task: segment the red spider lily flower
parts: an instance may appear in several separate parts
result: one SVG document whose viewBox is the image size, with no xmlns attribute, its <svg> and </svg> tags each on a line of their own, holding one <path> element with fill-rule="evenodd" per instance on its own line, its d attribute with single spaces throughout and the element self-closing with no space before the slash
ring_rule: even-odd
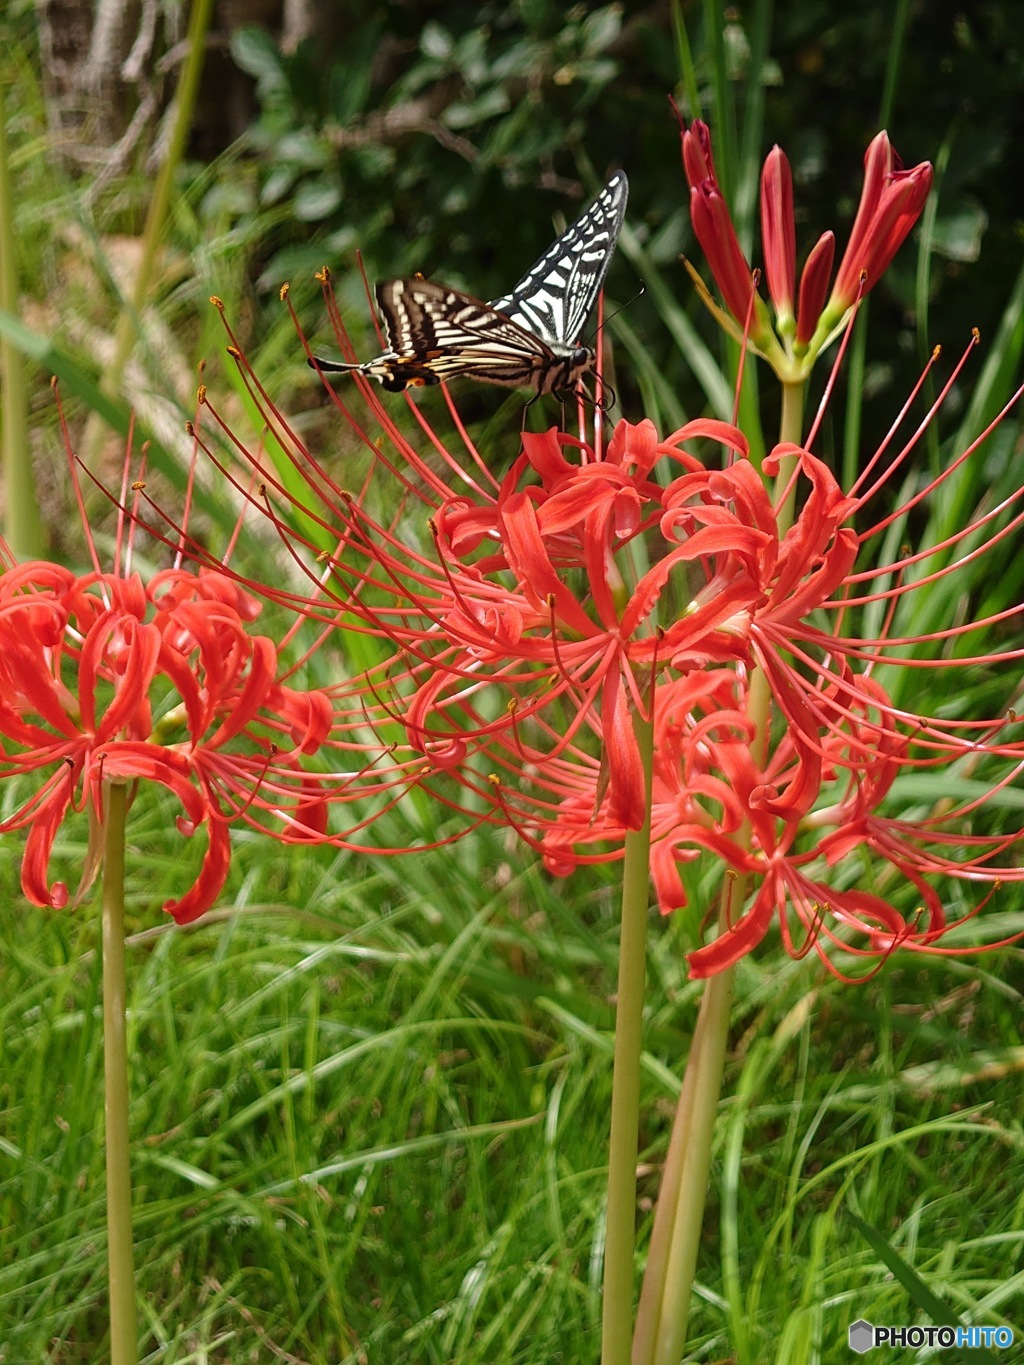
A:
<svg viewBox="0 0 1024 1365">
<path fill-rule="evenodd" d="M 521 451 L 501 480 L 493 478 L 460 427 L 473 470 L 468 474 L 419 416 L 435 452 L 451 471 L 448 481 L 402 436 L 368 384 L 358 388 L 384 438 L 374 442 L 337 393 L 333 401 L 404 495 L 393 523 L 372 517 L 367 496 L 344 493 L 296 437 L 238 356 L 264 417 L 311 491 L 298 509 L 324 536 L 324 548 L 286 520 L 290 481 L 266 473 L 267 509 L 315 588 L 306 594 L 264 586 L 259 591 L 310 616 L 376 637 L 391 654 L 381 666 L 333 688 L 336 722 L 330 743 L 363 758 L 349 781 L 335 783 L 330 800 L 361 802 L 374 793 L 396 798 L 413 785 L 428 788 L 472 827 L 481 820 L 511 824 L 562 875 L 583 863 L 621 858 L 624 835 L 643 818 L 643 788 L 633 716 L 649 715 L 655 732 L 652 873 L 663 911 L 686 905 L 680 869 L 704 852 L 750 882 L 748 901 L 728 931 L 690 954 L 693 975 L 716 973 L 753 949 L 774 922 L 794 955 L 813 950 L 841 975 L 843 955 L 881 960 L 899 947 L 938 953 L 944 936 L 985 904 L 999 881 L 1024 880 L 1012 852 L 1022 829 L 989 836 L 971 831 L 980 799 L 924 814 L 903 793 L 909 775 L 972 765 L 993 803 L 1024 764 L 1024 740 L 1012 713 L 1018 650 L 968 656 L 945 647 L 967 640 L 967 628 L 896 633 L 907 603 L 999 547 L 1023 518 L 1024 489 L 929 551 L 861 568 L 875 541 L 976 454 L 980 440 L 906 505 L 870 520 L 887 482 L 911 457 L 939 403 L 879 476 L 890 438 L 849 491 L 808 448 L 781 444 L 762 465 L 769 478 L 785 469 L 800 488 L 794 518 L 788 488 L 771 498 L 738 430 L 724 423 L 697 422 L 661 440 L 651 422 L 618 424 L 606 451 L 555 431 L 521 435 Z M 975 721 L 923 715 L 899 700 L 899 678 L 920 667 L 970 671 L 980 665 L 1010 673 L 1003 714 Z M 977 904 L 951 916 L 932 881 L 940 874 L 985 888 Z M 921 906 L 907 918 L 894 902 L 896 884 L 913 885 Z M 768 709 L 759 721 L 751 700 L 755 676 L 767 687 Z M 429 544 L 409 540 L 418 511 L 430 530 Z M 1014 606 L 969 628 L 980 632 L 1021 609 Z M 861 891 L 869 853 L 880 885 Z M 884 667 L 897 676 L 886 688 L 877 676 Z M 709 439 L 720 454 L 699 456 Z"/>
<path fill-rule="evenodd" d="M 204 827 L 208 842 L 200 873 L 189 891 L 163 907 L 181 924 L 196 919 L 214 904 L 230 868 L 228 822 L 235 817 L 257 824 L 259 813 L 277 813 L 311 833 L 323 831 L 326 808 L 320 790 L 302 766 L 301 757 L 314 751 L 330 731 L 331 705 L 324 693 L 295 691 L 280 680 L 276 645 L 268 638 L 248 631 L 261 606 L 224 575 L 166 570 L 144 584 L 140 577 L 92 572 L 81 577 L 49 563 L 26 563 L 0 573 L 0 778 L 46 773 L 43 783 L 0 827 L 0 833 L 28 827 L 21 886 L 32 904 L 60 907 L 68 903 L 67 885 L 48 879 L 54 840 L 68 812 L 89 806 L 102 821 L 105 785 L 144 779 L 166 787 L 182 805 L 177 827 L 186 836 Z M 81 890 L 96 870 L 88 867 Z"/>
<path fill-rule="evenodd" d="M 683 160 L 690 186 L 691 219 L 697 239 L 703 249 L 726 304 L 734 319 L 749 332 L 750 341 L 760 350 L 770 354 L 775 347 L 768 310 L 756 293 L 751 268 L 744 255 L 723 194 L 714 171 L 709 130 L 701 120 L 695 120 L 690 128 L 682 131 Z M 772 268 L 774 282 L 780 286 L 785 273 L 780 253 L 773 255 Z M 728 330 L 734 330 L 707 295 L 704 300 Z"/>
<path fill-rule="evenodd" d="M 796 253 L 792 175 L 786 155 L 776 146 L 765 161 L 761 181 L 761 229 L 767 284 L 774 311 L 774 322 L 759 297 L 715 175 L 709 129 L 697 119 L 687 128 L 681 127 L 684 168 L 690 188 L 692 226 L 733 319 L 729 319 L 704 297 L 720 321 L 736 336 L 745 328 L 751 345 L 766 358 L 782 379 L 789 383 L 805 378 L 815 358 L 834 336 L 850 308 L 875 285 L 919 217 L 932 184 L 932 167 L 927 161 L 905 171 L 883 130 L 872 140 L 865 157 L 865 178 L 858 214 L 832 290 L 828 293 L 834 254 L 834 236 L 825 232 L 808 256 L 796 290 Z M 794 320 L 794 294 L 799 299 Z"/>
<path fill-rule="evenodd" d="M 732 872 L 753 879 L 756 889 L 740 918 L 714 941 L 688 955 L 691 977 L 705 977 L 730 966 L 758 945 L 774 921 L 778 923 L 785 948 L 796 958 L 813 949 L 837 975 L 844 975 L 831 956 L 838 949 L 853 956 L 883 958 L 897 947 L 923 949 L 937 942 L 948 927 L 938 893 L 893 850 L 887 860 L 916 886 L 924 907 L 909 920 L 885 898 L 827 878 L 840 857 L 825 831 L 833 825 L 848 836 L 846 800 L 830 800 L 837 784 L 845 783 L 864 800 L 864 778 L 876 764 L 885 768 L 885 734 L 890 741 L 889 770 L 900 768 L 902 741 L 891 728 L 857 725 L 872 699 L 884 711 L 888 700 L 865 679 L 857 686 L 850 680 L 844 722 L 821 723 L 792 687 L 775 714 L 774 736 L 766 761 L 758 763 L 744 677 L 734 672 L 701 680 L 700 696 L 684 684 L 663 698 L 663 714 L 656 727 L 657 789 L 653 804 L 657 830 L 651 868 L 663 912 L 687 904 L 677 868 L 708 849 Z M 880 787 L 872 795 L 880 802 L 885 793 Z"/>
<path fill-rule="evenodd" d="M 905 171 L 886 134 L 883 130 L 872 140 L 865 154 L 865 176 L 861 199 L 848 245 L 839 269 L 827 311 L 839 318 L 864 293 L 872 289 L 919 217 L 931 188 L 933 173 L 932 164 L 925 162 Z"/>
<path fill-rule="evenodd" d="M 1024 487 L 931 550 L 857 571 L 854 559 L 894 522 L 950 478 L 981 448 L 981 437 L 927 488 L 859 534 L 849 522 L 863 515 L 922 437 L 921 426 L 884 475 L 873 482 L 870 467 L 852 493 L 844 494 L 829 469 L 802 450 L 796 459 L 813 489 L 785 535 L 771 534 L 776 509 L 758 502 L 731 469 L 719 473 L 718 525 L 734 520 L 765 536 L 755 562 L 742 567 L 762 574 L 752 609 L 728 623 L 747 650 L 733 666 L 713 666 L 657 681 L 649 693 L 654 732 L 651 875 L 664 913 L 687 906 L 681 869 L 705 852 L 754 885 L 747 904 L 726 932 L 688 955 L 691 975 L 699 978 L 726 969 L 757 946 L 774 922 L 794 957 L 812 950 L 843 979 L 842 957 L 882 960 L 898 948 L 934 953 L 964 952 L 940 941 L 980 911 L 1003 883 L 1024 881 L 1019 823 L 992 833 L 976 833 L 974 820 L 984 805 L 997 806 L 1024 770 L 1024 725 L 1017 718 L 1020 647 L 970 654 L 965 642 L 1024 614 L 1020 603 L 959 627 L 897 634 L 892 625 L 909 603 L 992 552 L 1024 525 Z M 600 774 L 594 763 L 578 756 L 549 783 L 544 804 L 522 800 L 517 819 L 533 829 L 550 871 L 564 875 L 623 834 L 601 804 Z M 913 710 L 895 700 L 898 688 L 913 695 L 913 679 L 921 667 L 943 671 L 951 697 L 965 690 L 980 668 L 1003 679 L 1004 714 L 974 720 Z M 948 773 L 942 792 L 970 789 L 960 802 L 943 800 L 923 812 L 915 774 Z M 933 881 L 937 876 L 980 888 L 976 899 L 951 919 Z M 877 888 L 913 886 L 919 904 L 905 917 L 891 896 L 859 887 L 868 875 Z M 728 554 L 705 558 L 706 592 L 738 571 Z M 880 605 L 889 609 L 878 634 L 856 633 L 851 623 Z M 755 673 L 766 680 L 770 704 L 758 724 L 750 693 Z M 794 457 L 793 447 L 781 447 L 766 461 L 767 473 Z M 884 668 L 896 681 L 886 690 L 875 675 Z"/>
<path fill-rule="evenodd" d="M 695 421 L 659 443 L 651 423 L 619 423 L 603 459 L 579 440 L 555 432 L 522 434 L 522 453 L 491 496 L 478 491 L 477 499 L 441 486 L 434 472 L 422 497 L 434 547 L 433 561 L 339 491 L 328 504 L 340 550 L 321 561 L 333 570 L 304 602 L 264 585 L 260 590 L 325 620 L 341 609 L 351 627 L 379 637 L 396 653 L 385 684 L 359 679 L 332 692 L 341 709 L 359 699 L 342 727 L 391 734 L 399 717 L 410 749 L 409 780 L 425 780 L 424 758 L 435 771 L 451 774 L 486 750 L 502 763 L 544 760 L 524 739 L 525 727 L 556 707 L 573 711 L 569 733 L 551 742 L 555 752 L 599 712 L 606 746 L 608 800 L 619 824 L 638 829 L 644 818 L 642 767 L 631 719 L 641 700 L 638 678 L 677 656 L 698 659 L 730 649 L 728 633 L 714 628 L 747 605 L 741 580 L 658 633 L 653 628 L 667 577 L 700 557 L 721 532 L 713 526 L 685 539 L 672 534 L 672 503 L 648 475 L 656 460 L 671 461 L 693 477 L 703 477 L 703 467 L 684 445 L 704 438 L 745 456 L 746 443 L 735 428 L 719 421 Z M 630 558 L 649 534 L 669 542 L 655 564 L 624 595 L 617 561 Z M 327 475 L 305 456 L 295 462 L 322 495 Z M 487 691 L 493 718 L 483 724 L 475 703 Z M 344 799 L 356 799 L 365 789 L 360 779 L 347 786 Z M 286 444 L 279 415 L 266 411 Z M 376 765 L 366 781 L 377 782 L 382 770 Z"/>
<path fill-rule="evenodd" d="M 358 750 L 356 735 L 376 734 L 380 743 L 367 766 L 336 785 L 332 801 L 355 801 L 382 787 L 398 793 L 407 785 L 433 785 L 458 807 L 449 779 L 465 784 L 471 805 L 486 797 L 494 820 L 506 819 L 489 783 L 478 774 L 485 758 L 498 772 L 555 763 L 564 747 L 599 729 L 604 741 L 604 789 L 613 818 L 624 828 L 639 828 L 644 818 L 643 774 L 633 721 L 652 670 L 736 655 L 729 619 L 749 613 L 757 578 L 748 572 L 659 629 L 667 584 L 675 573 L 688 573 L 725 535 L 709 509 L 706 526 L 684 536 L 672 529 L 677 516 L 670 493 L 648 477 L 659 460 L 706 484 L 714 478 L 686 446 L 712 440 L 737 457 L 755 496 L 764 491 L 745 459 L 747 443 L 734 426 L 714 421 L 695 421 L 659 442 L 651 423 L 620 423 L 606 451 L 554 431 L 522 434 L 520 454 L 500 483 L 492 477 L 462 432 L 475 472 L 469 477 L 431 434 L 432 442 L 453 471 L 449 486 L 405 439 L 369 386 L 357 387 L 396 454 L 391 459 L 336 393 L 335 404 L 406 494 L 396 520 L 406 527 L 418 509 L 430 532 L 430 548 L 410 545 L 408 535 L 372 516 L 361 498 L 343 492 L 300 442 L 239 358 L 269 426 L 310 488 L 302 518 L 323 533 L 322 546 L 275 515 L 292 548 L 305 557 L 316 590 L 307 596 L 261 584 L 259 591 L 312 617 L 378 637 L 393 654 L 381 670 L 332 689 L 338 717 L 331 743 Z M 286 504 L 293 484 L 256 463 L 266 497 Z M 657 549 L 649 569 L 623 591 L 649 538 Z M 735 559 L 756 557 L 758 535 L 742 527 Z M 235 481 L 243 495 L 252 480 Z M 348 347 L 338 319 L 339 342 Z"/>
</svg>

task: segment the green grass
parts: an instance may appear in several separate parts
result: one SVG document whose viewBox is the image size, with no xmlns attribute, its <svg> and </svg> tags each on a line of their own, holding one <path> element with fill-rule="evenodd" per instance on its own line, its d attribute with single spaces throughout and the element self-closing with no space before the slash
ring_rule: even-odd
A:
<svg viewBox="0 0 1024 1365">
<path fill-rule="evenodd" d="M 146 1361 L 590 1362 L 597 1358 L 603 1168 L 609 1095 L 615 907 L 611 887 L 587 877 L 552 884 L 492 834 L 446 853 L 370 860 L 238 838 L 229 907 L 185 931 L 161 921 L 160 901 L 182 877 L 180 838 L 167 830 L 168 813 L 143 796 L 130 817 L 129 998 L 138 1283 Z M 859 1213 L 952 1310 L 980 1322 L 1014 1321 L 1024 1291 L 1020 1021 L 1024 955 L 1014 950 L 972 963 L 892 963 L 866 987 L 846 987 L 770 948 L 741 970 L 693 1329 L 694 1359 L 825 1361 L 841 1358 L 848 1321 L 916 1321 L 915 1306 L 847 1216 Z M 2 847 L 0 1134 L 0 1360 L 84 1362 L 102 1358 L 106 1328 L 102 1100 L 96 915 L 90 906 L 54 914 L 25 907 L 13 883 L 16 847 Z M 681 966 L 687 926 L 680 917 L 653 925 L 641 1147 L 643 1208 L 652 1200 L 698 995 Z"/>
</svg>

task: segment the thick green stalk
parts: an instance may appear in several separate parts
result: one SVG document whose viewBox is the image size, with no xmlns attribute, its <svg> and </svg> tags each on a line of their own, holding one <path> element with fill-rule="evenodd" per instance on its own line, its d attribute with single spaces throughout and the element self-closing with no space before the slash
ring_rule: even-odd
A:
<svg viewBox="0 0 1024 1365">
<path fill-rule="evenodd" d="M 782 409 L 780 423 L 780 442 L 800 444 L 802 437 L 804 404 L 806 381 L 782 385 Z M 796 484 L 790 488 L 785 504 L 778 514 L 778 528 L 781 536 L 792 525 L 795 512 Z M 795 460 L 788 458 L 782 462 L 776 484 L 779 491 L 788 483 Z"/>
<path fill-rule="evenodd" d="M 663 1174 L 639 1310 L 631 1365 L 677 1365 L 683 1355 L 710 1168 L 713 1133 L 725 1061 L 734 974 L 732 968 L 708 979 L 697 1020 Z M 729 879 L 724 886 L 719 931 L 724 932 L 730 916 L 742 907 L 746 892 L 745 878 Z"/>
<path fill-rule="evenodd" d="M 643 827 L 626 835 L 616 1015 L 612 1105 L 609 1158 L 602 1328 L 602 1365 L 629 1365 L 632 1332 L 640 1075 L 646 960 L 646 933 L 649 899 L 650 812 L 652 757 L 652 723 L 635 714 L 634 727 L 643 762 L 645 778 L 646 816 Z"/>
<path fill-rule="evenodd" d="M 132 1204 L 128 1112 L 128 1070 L 126 1028 L 126 988 L 124 934 L 124 870 L 126 787 L 118 783 L 107 783 L 105 827 L 102 909 L 102 951 L 107 1211 L 111 1365 L 137 1365 L 138 1355 L 132 1229 Z"/>
<path fill-rule="evenodd" d="M 0 340 L 0 420 L 6 512 L 4 536 L 19 559 L 40 558 L 44 551 L 44 541 L 31 463 L 24 367 L 24 358 L 6 337 Z M 16 317 L 19 312 L 19 294 L 12 215 L 14 202 L 7 151 L 4 81 L 0 75 L 0 309 Z"/>
<path fill-rule="evenodd" d="M 784 383 L 782 387 L 782 407 L 779 437 L 780 442 L 800 444 L 802 437 L 803 412 L 806 387 L 806 379 L 796 382 Z"/>
</svg>

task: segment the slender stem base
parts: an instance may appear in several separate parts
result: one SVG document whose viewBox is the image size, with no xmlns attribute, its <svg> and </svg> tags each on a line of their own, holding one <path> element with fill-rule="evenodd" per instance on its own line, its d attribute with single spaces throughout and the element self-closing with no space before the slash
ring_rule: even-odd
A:
<svg viewBox="0 0 1024 1365">
<path fill-rule="evenodd" d="M 650 809 L 652 725 L 637 714 L 633 721 L 645 771 L 647 815 L 642 829 L 626 835 L 616 1016 L 611 1127 L 610 1135 L 602 1329 L 602 1365 L 629 1365 L 632 1332 L 640 1075 L 646 960 L 646 929 L 649 904 Z"/>
<path fill-rule="evenodd" d="M 102 906 L 102 953 L 107 1211 L 111 1365 L 137 1365 L 138 1349 L 132 1230 L 132 1206 L 128 1114 L 128 1068 L 126 1026 L 126 987 L 124 933 L 124 865 L 126 789 L 122 784 L 107 783 Z"/>
<path fill-rule="evenodd" d="M 631 1365 L 677 1365 L 683 1355 L 710 1168 L 713 1132 L 725 1062 L 734 973 L 731 968 L 708 979 L 697 1019 L 663 1173 L 639 1309 Z M 746 892 L 745 879 L 729 880 L 723 892 L 722 920 L 726 923 L 732 907 L 742 905 Z"/>
</svg>

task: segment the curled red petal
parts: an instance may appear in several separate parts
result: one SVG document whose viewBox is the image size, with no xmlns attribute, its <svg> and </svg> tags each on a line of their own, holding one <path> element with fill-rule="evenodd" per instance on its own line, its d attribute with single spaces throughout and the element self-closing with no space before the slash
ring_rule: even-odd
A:
<svg viewBox="0 0 1024 1365">
<path fill-rule="evenodd" d="M 627 692 L 621 674 L 617 670 L 606 675 L 602 692 L 602 716 L 605 750 L 609 771 L 610 820 L 623 828 L 635 830 L 643 826 L 646 814 L 644 774 Z"/>
<path fill-rule="evenodd" d="M 71 790 L 70 781 L 56 781 L 48 798 L 37 808 L 30 826 L 21 865 L 21 884 L 23 892 L 30 903 L 43 907 L 63 908 L 68 902 L 68 889 L 64 882 L 56 882 L 50 885 L 48 881 L 49 864 L 56 835 L 70 804 Z"/>
<path fill-rule="evenodd" d="M 757 946 L 769 929 L 778 901 L 784 904 L 784 891 L 778 883 L 777 875 L 773 870 L 765 878 L 750 909 L 733 925 L 722 933 L 711 943 L 686 955 L 690 979 L 702 979 L 715 975 L 733 965 Z"/>
<path fill-rule="evenodd" d="M 192 922 L 200 917 L 214 905 L 226 881 L 230 865 L 230 839 L 226 823 L 216 817 L 206 822 L 207 844 L 200 873 L 185 895 L 178 899 L 165 901 L 163 907 L 179 925 Z"/>
<path fill-rule="evenodd" d="M 273 687 L 277 665 L 277 653 L 274 644 L 267 636 L 250 637 L 251 651 L 247 671 L 240 689 L 231 698 L 230 708 L 216 732 L 209 738 L 208 743 L 211 747 L 218 747 L 248 725 L 256 716 L 261 706 L 266 702 Z"/>
</svg>

